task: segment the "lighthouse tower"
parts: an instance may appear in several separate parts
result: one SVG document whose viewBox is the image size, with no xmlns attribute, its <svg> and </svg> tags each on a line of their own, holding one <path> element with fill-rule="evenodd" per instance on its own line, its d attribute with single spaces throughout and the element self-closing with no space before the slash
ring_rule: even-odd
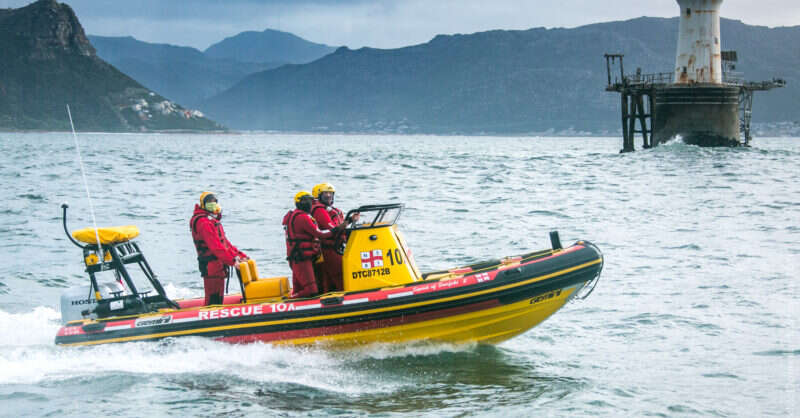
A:
<svg viewBox="0 0 800 418">
<path fill-rule="evenodd" d="M 680 7 L 680 20 L 675 69 L 674 84 L 702 83 L 722 84 L 722 75 L 719 8 L 723 0 L 677 0 Z"/>
<path fill-rule="evenodd" d="M 722 78 L 720 24 L 719 11 L 723 0 L 677 0 L 680 10 L 679 32 L 673 82 L 655 91 L 655 112 L 653 138 L 656 143 L 664 143 L 677 136 L 683 137 L 684 142 L 707 146 L 730 145 L 739 144 L 739 86 L 725 84 Z"/>
<path fill-rule="evenodd" d="M 753 96 L 754 91 L 764 91 L 785 86 L 785 80 L 777 78 L 767 81 L 752 82 L 728 77 L 728 73 L 736 59 L 736 51 L 722 51 L 720 32 L 720 6 L 724 0 L 676 0 L 679 8 L 678 40 L 673 71 L 642 75 L 640 68 L 635 75 L 625 75 L 622 63 L 623 54 L 605 54 L 608 76 L 606 91 L 620 93 L 623 146 L 620 152 L 634 151 L 634 134 L 641 133 L 643 148 L 649 148 L 679 137 L 686 143 L 704 146 L 749 146 Z M 619 62 L 619 70 L 612 71 L 611 64 Z"/>
</svg>

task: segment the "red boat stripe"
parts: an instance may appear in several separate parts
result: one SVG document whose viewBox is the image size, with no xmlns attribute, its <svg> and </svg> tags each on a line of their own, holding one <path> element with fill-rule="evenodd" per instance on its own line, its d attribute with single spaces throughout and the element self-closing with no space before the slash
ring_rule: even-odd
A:
<svg viewBox="0 0 800 418">
<path fill-rule="evenodd" d="M 387 319 L 349 324 L 269 333 L 251 334 L 218 338 L 218 340 L 233 343 L 249 343 L 258 341 L 267 342 L 278 340 L 283 340 L 339 334 L 343 333 L 402 325 L 441 318 L 479 310 L 488 309 L 500 305 L 497 299 L 491 300 L 469 305 L 412 315 L 402 315 Z"/>
</svg>

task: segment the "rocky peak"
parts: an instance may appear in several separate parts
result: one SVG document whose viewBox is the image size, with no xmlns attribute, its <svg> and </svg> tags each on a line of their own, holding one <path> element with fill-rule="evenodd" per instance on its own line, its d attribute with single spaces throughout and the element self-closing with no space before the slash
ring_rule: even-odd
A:
<svg viewBox="0 0 800 418">
<path fill-rule="evenodd" d="M 53 0 L 40 0 L 18 9 L 0 10 L 0 38 L 4 38 L 23 48 L 19 51 L 31 59 L 47 60 L 52 59 L 61 53 L 95 56 L 95 50 L 87 38 L 84 31 L 71 7 Z"/>
</svg>

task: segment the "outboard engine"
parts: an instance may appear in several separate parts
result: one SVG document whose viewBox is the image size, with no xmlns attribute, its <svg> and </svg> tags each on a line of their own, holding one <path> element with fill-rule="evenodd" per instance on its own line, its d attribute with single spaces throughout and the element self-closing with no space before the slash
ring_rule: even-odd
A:
<svg viewBox="0 0 800 418">
<path fill-rule="evenodd" d="M 98 305 L 94 295 L 87 286 L 76 286 L 68 289 L 62 294 L 60 304 L 61 308 L 62 324 L 65 324 L 70 321 L 84 319 L 94 319 L 97 317 L 94 311 Z M 99 283 L 100 293 L 102 298 L 110 298 L 125 291 L 124 287 L 118 282 L 114 281 L 106 283 Z M 86 311 L 87 315 L 82 314 Z"/>
</svg>

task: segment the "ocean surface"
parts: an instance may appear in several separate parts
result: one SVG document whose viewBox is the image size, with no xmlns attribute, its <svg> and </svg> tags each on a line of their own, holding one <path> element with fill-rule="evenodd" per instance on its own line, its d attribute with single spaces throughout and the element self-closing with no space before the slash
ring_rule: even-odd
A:
<svg viewBox="0 0 800 418">
<path fill-rule="evenodd" d="M 99 134 L 79 133 L 78 139 L 99 226 L 135 224 L 140 228 L 139 243 L 171 297 L 197 297 L 203 293 L 187 221 L 202 190 L 216 191 L 223 210 L 223 222 L 230 240 L 257 261 L 262 275 L 288 275 L 281 222 L 296 192 L 323 181 L 336 185 L 336 205 L 346 210 L 364 204 L 403 202 L 406 206 L 399 222 L 423 272 L 550 247 L 547 231 L 558 230 L 565 246 L 581 238 L 595 242 L 605 254 L 605 269 L 591 297 L 569 304 L 538 327 L 498 346 L 452 346 L 425 342 L 402 346 L 379 345 L 331 352 L 320 348 L 280 348 L 262 344 L 233 345 L 195 338 L 77 348 L 55 347 L 53 340 L 60 323 L 59 296 L 66 288 L 87 283 L 79 250 L 67 240 L 61 224 L 61 202 L 69 202 L 68 225 L 72 230 L 93 224 L 71 133 L 0 134 L 0 416 L 405 416 L 799 416 L 800 408 L 800 138 L 756 138 L 752 148 L 700 148 L 675 141 L 654 149 L 619 155 L 620 138 L 582 138 L 250 134 L 229 135 Z"/>
</svg>

